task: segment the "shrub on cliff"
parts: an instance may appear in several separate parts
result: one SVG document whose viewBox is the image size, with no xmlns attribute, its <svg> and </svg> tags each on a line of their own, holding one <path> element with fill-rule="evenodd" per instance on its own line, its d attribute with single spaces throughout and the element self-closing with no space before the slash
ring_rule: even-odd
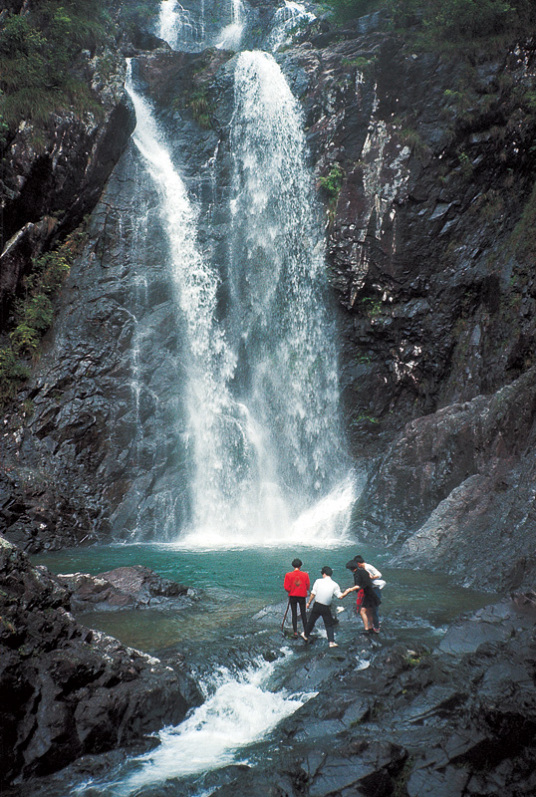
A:
<svg viewBox="0 0 536 797">
<path fill-rule="evenodd" d="M 39 352 L 41 338 L 53 322 L 53 300 L 72 264 L 73 258 L 85 239 L 85 232 L 81 228 L 76 231 L 58 248 L 45 254 L 34 261 L 32 271 L 25 279 L 23 285 L 23 294 L 16 302 L 13 327 L 9 335 L 9 342 L 0 348 L 0 407 L 13 398 L 29 375 L 29 370 L 25 362 L 25 358 L 34 358 Z"/>
<path fill-rule="evenodd" d="M 47 0 L 20 14 L 8 15 L 0 32 L 0 117 L 8 128 L 18 125 L 22 119 L 40 123 L 47 119 L 51 111 L 70 107 L 87 108 L 94 102 L 77 58 L 84 49 L 94 53 L 95 48 L 109 36 L 108 16 L 102 3 L 97 0 L 68 0 L 62 5 L 52 0 Z"/>
<path fill-rule="evenodd" d="M 141 3 L 124 4 L 118 13 L 117 5 L 110 0 L 36 0 L 25 4 L 19 13 L 2 12 L 2 25 L 0 29 L 0 145 L 9 138 L 9 128 L 14 128 L 24 119 L 38 124 L 46 121 L 51 112 L 71 108 L 77 111 L 96 110 L 98 106 L 91 91 L 85 67 L 88 56 L 92 57 L 99 48 L 106 45 L 115 48 L 121 27 L 128 30 L 151 19 L 157 7 L 157 0 L 146 0 Z"/>
</svg>

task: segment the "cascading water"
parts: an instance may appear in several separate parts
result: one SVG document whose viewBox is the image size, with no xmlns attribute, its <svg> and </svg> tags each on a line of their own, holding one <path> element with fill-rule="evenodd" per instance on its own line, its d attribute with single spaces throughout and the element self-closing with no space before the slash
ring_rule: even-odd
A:
<svg viewBox="0 0 536 797">
<path fill-rule="evenodd" d="M 205 25 L 204 2 L 201 0 L 199 15 L 185 8 L 176 0 L 162 0 L 160 8 L 156 35 L 168 43 L 172 48 L 187 51 L 201 50 L 205 45 Z"/>
<path fill-rule="evenodd" d="M 315 19 L 315 15 L 306 9 L 302 4 L 289 0 L 285 0 L 284 5 L 278 8 L 275 13 L 272 25 L 272 30 L 268 38 L 267 44 L 270 50 L 275 51 L 287 41 L 294 29 L 306 22 L 310 22 Z"/>
<path fill-rule="evenodd" d="M 242 0 L 229 0 L 230 6 L 230 23 L 224 27 L 216 43 L 217 48 L 230 50 L 239 50 L 246 20 L 246 12 Z"/>
<path fill-rule="evenodd" d="M 351 501 L 350 479 L 340 490 L 342 449 L 339 431 L 337 357 L 333 324 L 329 321 L 320 216 L 313 190 L 299 108 L 273 56 L 262 52 L 244 52 L 238 56 L 235 71 L 235 109 L 231 124 L 231 146 L 233 163 L 228 291 L 227 335 L 238 360 L 235 390 L 248 411 L 262 453 L 258 463 L 264 501 L 259 518 L 264 535 L 272 520 L 271 536 L 287 535 L 290 524 L 297 533 L 300 513 L 325 499 L 317 516 L 321 537 L 335 534 L 335 527 L 328 529 L 330 522 L 341 523 L 340 509 Z M 335 489 L 338 498 L 326 498 Z"/>
<path fill-rule="evenodd" d="M 271 545 L 287 542 L 325 543 L 342 537 L 353 495 L 352 482 L 341 473 L 342 448 L 339 432 L 337 363 L 333 326 L 328 317 L 320 219 L 306 162 L 306 149 L 298 107 L 274 58 L 264 52 L 244 52 L 237 57 L 235 72 L 235 107 L 230 133 L 233 170 L 231 190 L 229 256 L 224 282 L 227 299 L 216 363 L 205 361 L 212 385 L 204 404 L 197 392 L 190 410 L 195 440 L 195 475 L 192 483 L 193 529 L 182 536 L 182 543 L 191 546 Z"/>
<path fill-rule="evenodd" d="M 128 81 L 128 89 L 138 117 L 134 140 L 160 196 L 160 216 L 168 251 L 167 259 L 176 297 L 176 323 L 182 346 L 178 411 L 175 427 L 164 433 L 186 439 L 186 465 L 178 476 L 176 489 L 182 497 L 175 500 L 172 487 L 157 498 L 162 508 L 152 527 L 160 539 L 176 539 L 181 546 L 206 548 L 291 543 L 324 544 L 342 540 L 353 498 L 353 482 L 347 468 L 339 433 L 337 358 L 333 325 L 328 308 L 321 220 L 310 173 L 300 110 L 273 56 L 259 51 L 241 53 L 235 58 L 233 115 L 230 126 L 231 183 L 228 213 L 229 223 L 228 256 L 223 268 L 203 258 L 196 241 L 197 215 L 150 106 Z M 232 0 L 232 21 L 244 19 L 241 0 Z M 148 539 L 142 518 L 134 538 Z"/>
</svg>

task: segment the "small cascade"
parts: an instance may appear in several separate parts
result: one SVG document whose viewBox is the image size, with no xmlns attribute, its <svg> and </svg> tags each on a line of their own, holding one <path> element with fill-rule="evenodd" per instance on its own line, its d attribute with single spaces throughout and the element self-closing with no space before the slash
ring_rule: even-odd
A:
<svg viewBox="0 0 536 797">
<path fill-rule="evenodd" d="M 216 48 L 236 51 L 240 49 L 242 37 L 246 22 L 246 12 L 244 4 L 241 0 L 229 0 L 230 4 L 230 23 L 223 28 L 216 42 Z"/>
<path fill-rule="evenodd" d="M 200 51 L 206 46 L 205 41 L 206 37 L 204 7 L 204 2 L 200 2 L 200 12 L 196 13 L 184 7 L 176 0 L 161 0 L 159 16 L 156 35 L 168 43 L 172 49 L 187 51 Z"/>
<path fill-rule="evenodd" d="M 314 693 L 289 695 L 283 692 L 271 692 L 267 687 L 277 665 L 260 660 L 243 672 L 235 674 L 223 667 L 214 673 L 213 684 L 209 685 L 206 702 L 198 708 L 179 726 L 161 731 L 159 735 L 161 744 L 155 750 L 132 761 L 137 770 L 124 781 L 118 793 L 125 796 L 136 793 L 145 786 L 174 778 L 179 778 L 247 760 L 247 746 L 263 737 L 282 720 L 293 713 L 312 697 Z"/>
<path fill-rule="evenodd" d="M 275 51 L 289 40 L 292 33 L 299 25 L 310 22 L 316 18 L 314 14 L 306 9 L 303 4 L 289 0 L 285 0 L 284 5 L 278 8 L 275 13 L 272 25 L 272 29 L 268 37 L 267 44 L 267 50 Z"/>
</svg>

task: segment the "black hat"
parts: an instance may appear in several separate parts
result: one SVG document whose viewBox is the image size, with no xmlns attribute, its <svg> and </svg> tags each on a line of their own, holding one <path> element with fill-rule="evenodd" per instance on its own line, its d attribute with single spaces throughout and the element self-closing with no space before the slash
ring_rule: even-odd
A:
<svg viewBox="0 0 536 797">
<path fill-rule="evenodd" d="M 326 574 L 327 575 L 330 577 L 332 576 L 333 572 L 332 568 L 328 566 L 324 566 L 323 568 L 322 566 L 321 573 L 322 575 Z"/>
</svg>

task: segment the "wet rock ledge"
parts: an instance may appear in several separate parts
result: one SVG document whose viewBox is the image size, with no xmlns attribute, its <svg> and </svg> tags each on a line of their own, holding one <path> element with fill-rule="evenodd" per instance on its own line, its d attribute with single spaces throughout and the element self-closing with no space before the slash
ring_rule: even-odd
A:
<svg viewBox="0 0 536 797">
<path fill-rule="evenodd" d="M 45 567 L 31 567 L 26 555 L 0 536 L 0 747 L 1 752 L 0 787 L 17 781 L 54 772 L 84 754 L 101 752 L 140 741 L 147 734 L 167 724 L 176 724 L 185 716 L 188 706 L 181 687 L 187 676 L 152 657 L 125 646 L 109 636 L 89 629 L 78 623 L 70 613 L 70 591 L 55 580 Z"/>
</svg>

